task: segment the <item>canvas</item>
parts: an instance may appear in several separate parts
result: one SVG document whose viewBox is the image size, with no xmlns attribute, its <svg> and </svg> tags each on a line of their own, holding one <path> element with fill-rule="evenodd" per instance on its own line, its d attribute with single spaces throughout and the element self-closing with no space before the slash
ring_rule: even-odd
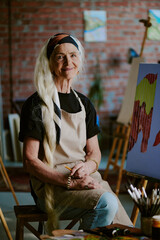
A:
<svg viewBox="0 0 160 240">
<path fill-rule="evenodd" d="M 133 110 L 134 100 L 136 88 L 138 73 L 139 68 L 139 64 L 142 62 L 144 62 L 144 58 L 140 57 L 135 57 L 137 58 L 133 58 L 130 71 L 128 80 L 128 84 L 127 84 L 123 101 L 119 114 L 117 120 L 118 123 L 122 123 L 123 124 L 128 125 L 131 121 Z"/>
<path fill-rule="evenodd" d="M 160 179 L 160 143 L 160 100 L 159 96 L 160 90 L 160 64 L 154 64 L 140 63 L 135 96 L 130 136 L 129 140 L 127 161 L 126 168 L 127 171 L 156 179 Z"/>
</svg>

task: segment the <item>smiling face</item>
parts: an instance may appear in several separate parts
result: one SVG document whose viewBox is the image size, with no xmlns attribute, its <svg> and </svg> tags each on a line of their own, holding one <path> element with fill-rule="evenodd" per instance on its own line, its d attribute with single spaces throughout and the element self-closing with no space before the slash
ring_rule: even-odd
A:
<svg viewBox="0 0 160 240">
<path fill-rule="evenodd" d="M 58 45 L 54 50 L 50 58 L 50 68 L 52 73 L 53 73 L 56 80 L 56 81 L 73 80 L 73 79 L 77 74 L 79 70 L 80 64 L 80 54 L 78 50 L 73 44 L 69 43 L 65 43 Z"/>
</svg>

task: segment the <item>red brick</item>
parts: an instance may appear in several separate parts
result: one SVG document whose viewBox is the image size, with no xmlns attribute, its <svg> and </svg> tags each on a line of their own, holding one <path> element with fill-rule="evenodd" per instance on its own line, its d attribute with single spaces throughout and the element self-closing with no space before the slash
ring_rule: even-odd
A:
<svg viewBox="0 0 160 240">
<path fill-rule="evenodd" d="M 102 80 L 105 93 L 105 99 L 102 110 L 106 115 L 113 114 L 117 114 L 120 108 L 120 104 L 119 99 L 123 99 L 124 94 L 129 72 L 130 66 L 127 62 L 127 56 L 128 48 L 133 47 L 139 54 L 145 29 L 143 24 L 138 20 L 147 18 L 148 9 L 153 8 L 160 9 L 160 1 L 153 0 L 151 1 L 133 1 L 121 0 L 109 1 L 111 0 L 101 1 L 97 0 L 93 1 L 82 1 L 78 0 L 66 1 L 61 0 L 57 1 L 48 0 L 44 1 L 39 0 L 33 1 L 23 0 L 25 1 L 11 0 L 11 6 L 12 34 L 12 65 L 13 92 L 16 98 L 29 96 L 34 90 L 33 79 L 34 65 L 40 49 L 44 43 L 49 37 L 58 32 L 68 32 L 78 37 L 82 44 L 86 50 L 86 63 L 87 61 L 86 75 L 76 85 L 77 89 L 83 93 L 87 94 L 94 79 L 96 61 L 96 57 L 99 57 Z M 0 7 L 1 14 L 0 25 L 0 68 L 2 68 L 2 89 L 4 117 L 7 120 L 7 114 L 11 111 L 10 98 L 9 64 L 8 31 L 8 7 L 6 1 L 2 0 Z M 106 27 L 107 31 L 107 41 L 104 43 L 85 43 L 83 34 L 84 28 L 83 10 L 102 10 L 106 11 L 107 15 Z M 147 39 L 143 53 L 147 62 L 157 62 L 159 60 L 159 49 L 157 46 L 157 41 L 148 41 Z M 114 93 L 113 101 L 116 108 L 110 109 L 107 100 L 110 93 Z M 119 59 L 119 65 L 114 67 L 113 58 Z M 148 50 L 153 48 L 153 52 Z"/>
</svg>

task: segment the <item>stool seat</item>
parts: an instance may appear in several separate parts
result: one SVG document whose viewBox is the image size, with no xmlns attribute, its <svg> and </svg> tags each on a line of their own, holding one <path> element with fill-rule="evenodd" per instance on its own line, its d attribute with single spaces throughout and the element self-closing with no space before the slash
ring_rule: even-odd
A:
<svg viewBox="0 0 160 240">
<path fill-rule="evenodd" d="M 24 219 L 29 219 L 31 223 L 32 222 L 37 221 L 37 220 L 40 221 L 47 221 L 48 217 L 47 218 L 47 213 L 46 213 L 42 211 L 35 205 L 17 205 L 19 206 L 14 206 L 14 209 L 16 217 Z"/>
</svg>

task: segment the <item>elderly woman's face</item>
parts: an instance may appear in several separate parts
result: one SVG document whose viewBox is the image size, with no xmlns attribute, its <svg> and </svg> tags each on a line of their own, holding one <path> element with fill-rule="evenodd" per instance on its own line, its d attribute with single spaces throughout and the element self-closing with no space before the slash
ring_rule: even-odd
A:
<svg viewBox="0 0 160 240">
<path fill-rule="evenodd" d="M 80 57 L 78 49 L 72 44 L 70 43 L 63 43 L 56 47 L 52 54 L 50 58 L 50 68 L 52 73 L 58 78 L 64 79 L 68 79 L 69 80 L 74 78 L 77 74 L 79 70 L 80 64 Z"/>
</svg>

